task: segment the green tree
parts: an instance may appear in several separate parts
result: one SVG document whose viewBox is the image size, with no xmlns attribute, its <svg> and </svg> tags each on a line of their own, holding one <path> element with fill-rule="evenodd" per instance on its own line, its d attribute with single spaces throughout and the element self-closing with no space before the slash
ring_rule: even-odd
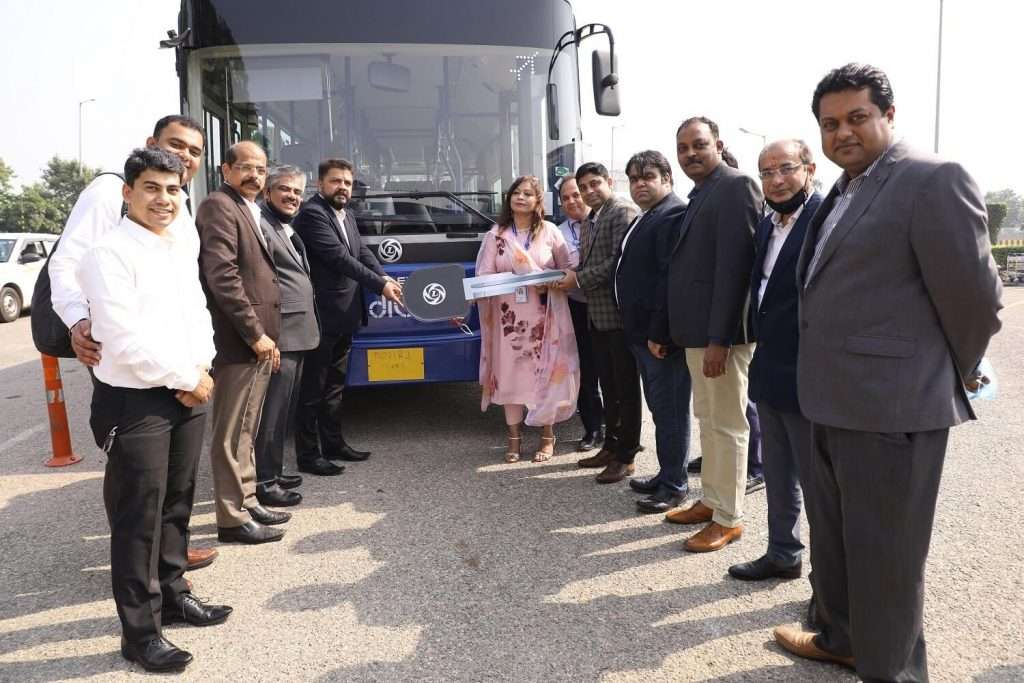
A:
<svg viewBox="0 0 1024 683">
<path fill-rule="evenodd" d="M 12 192 L 11 181 L 14 175 L 12 170 L 0 159 L 0 230 L 11 232 L 39 232 L 59 234 L 63 227 L 79 194 L 97 173 L 97 170 L 81 166 L 75 160 L 64 160 L 54 155 L 43 171 L 41 182 L 23 187 L 19 193 Z"/>
<path fill-rule="evenodd" d="M 74 160 L 64 160 L 56 156 L 47 161 L 47 166 L 42 173 L 42 190 L 45 196 L 51 200 L 64 218 L 63 223 L 70 214 L 72 208 L 80 193 L 98 173 L 97 169 L 81 166 Z"/>
<path fill-rule="evenodd" d="M 13 198 L 13 194 L 11 185 L 11 181 L 14 176 L 13 170 L 0 158 L 0 230 L 4 229 L 2 220 L 6 210 Z"/>
<path fill-rule="evenodd" d="M 994 192 L 990 192 L 985 195 L 985 200 L 986 204 L 1005 204 L 1007 208 L 1006 216 L 1003 223 L 1004 227 L 1024 227 L 1024 198 L 1012 189 L 1007 188 Z"/>
<path fill-rule="evenodd" d="M 18 232 L 37 232 L 59 234 L 62 230 L 66 217 L 52 199 L 46 195 L 43 186 L 37 183 L 23 188 L 19 194 L 13 196 L 0 217 L 0 221 L 3 225 L 5 231 Z"/>
<path fill-rule="evenodd" d="M 1006 204 L 1002 203 L 987 203 L 986 208 L 988 215 L 988 227 L 990 242 L 993 246 L 998 243 L 999 234 L 1007 214 L 1008 208 Z"/>
</svg>

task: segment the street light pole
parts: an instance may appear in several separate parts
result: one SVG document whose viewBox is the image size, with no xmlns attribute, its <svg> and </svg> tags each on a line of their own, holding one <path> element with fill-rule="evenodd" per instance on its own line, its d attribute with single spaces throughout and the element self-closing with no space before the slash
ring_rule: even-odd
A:
<svg viewBox="0 0 1024 683">
<path fill-rule="evenodd" d="M 738 130 L 743 133 L 757 137 L 760 137 L 762 141 L 762 150 L 767 144 L 767 136 L 763 134 L 755 132 L 743 127 L 739 127 Z"/>
<path fill-rule="evenodd" d="M 943 24 L 944 4 L 944 0 L 939 0 L 938 48 L 937 61 L 936 90 L 935 124 L 934 127 L 934 153 L 938 154 L 939 148 L 940 124 L 941 92 L 942 45 L 943 33 Z"/>
<path fill-rule="evenodd" d="M 79 170 L 81 174 L 83 166 L 82 143 L 82 113 L 83 105 L 92 102 L 96 102 L 95 98 L 90 98 L 78 102 L 78 156 Z"/>
</svg>

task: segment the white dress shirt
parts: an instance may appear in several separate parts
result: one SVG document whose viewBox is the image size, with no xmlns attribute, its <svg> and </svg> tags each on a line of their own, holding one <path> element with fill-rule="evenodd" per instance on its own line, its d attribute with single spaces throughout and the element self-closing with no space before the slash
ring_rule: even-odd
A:
<svg viewBox="0 0 1024 683">
<path fill-rule="evenodd" d="M 77 274 L 80 288 L 88 302 L 92 323 L 92 336 L 102 344 L 101 359 L 94 372 L 97 379 L 111 386 L 140 389 L 159 387 L 192 391 L 199 385 L 200 369 L 209 369 L 215 354 L 211 319 L 200 283 L 198 265 L 199 241 L 180 238 L 168 228 L 161 237 L 125 217 L 82 257 Z"/>
<path fill-rule="evenodd" d="M 616 303 L 619 301 L 617 286 L 617 274 L 622 262 L 622 258 L 626 248 L 626 245 L 642 218 L 647 211 L 640 211 L 635 217 L 629 226 L 620 246 L 619 258 L 616 263 L 615 271 L 612 278 L 614 294 Z"/>
<path fill-rule="evenodd" d="M 758 294 L 757 307 L 759 308 L 772 272 L 786 240 L 791 233 L 794 225 L 806 206 L 806 202 L 789 216 L 789 220 L 783 224 L 781 215 L 774 211 L 770 214 L 773 230 L 768 243 L 762 269 L 762 275 Z"/>
<path fill-rule="evenodd" d="M 121 221 L 122 194 L 123 182 L 115 175 L 106 174 L 96 178 L 83 190 L 75 204 L 61 235 L 57 251 L 51 258 L 48 266 L 51 283 L 51 298 L 54 311 L 69 328 L 80 320 L 90 318 L 89 309 L 76 277 L 78 266 L 85 253 Z M 179 195 L 183 205 L 176 220 L 169 229 L 177 238 L 193 242 L 198 251 L 199 238 L 191 215 L 184 206 L 184 195 Z"/>
<path fill-rule="evenodd" d="M 569 265 L 570 269 L 574 270 L 578 268 L 580 255 L 580 240 L 583 221 L 566 218 L 558 227 L 566 241 L 569 252 Z M 568 290 L 568 297 L 579 302 L 586 302 L 585 294 L 578 287 Z"/>
<path fill-rule="evenodd" d="M 334 209 L 335 214 L 341 229 L 340 231 L 346 245 L 351 251 L 351 245 L 349 241 L 349 238 L 345 224 L 345 218 L 346 214 L 345 209 Z"/>
</svg>

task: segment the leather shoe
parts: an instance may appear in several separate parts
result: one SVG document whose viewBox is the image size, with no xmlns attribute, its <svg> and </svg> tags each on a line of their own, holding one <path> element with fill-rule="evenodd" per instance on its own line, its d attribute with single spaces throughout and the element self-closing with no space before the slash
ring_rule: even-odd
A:
<svg viewBox="0 0 1024 683">
<path fill-rule="evenodd" d="M 338 460 L 358 462 L 367 460 L 372 453 L 368 451 L 359 451 L 346 444 L 336 450 L 324 456 L 327 460 Z"/>
<path fill-rule="evenodd" d="M 227 543 L 234 542 L 248 544 L 259 544 L 269 542 L 279 541 L 285 534 L 284 530 L 268 527 L 254 520 L 237 527 L 218 527 L 218 540 Z"/>
<path fill-rule="evenodd" d="M 187 550 L 187 562 L 186 571 L 193 571 L 210 565 L 219 554 L 217 550 L 212 548 L 195 548 L 189 547 Z"/>
<path fill-rule="evenodd" d="M 790 626 L 781 626 L 774 629 L 774 636 L 777 643 L 784 649 L 802 658 L 835 663 L 851 668 L 855 668 L 853 656 L 840 656 L 821 649 L 815 642 L 815 633 L 800 630 Z"/>
<path fill-rule="evenodd" d="M 604 446 L 596 455 L 581 459 L 577 461 L 577 465 L 582 468 L 605 468 L 615 460 L 615 455 L 614 451 Z"/>
<path fill-rule="evenodd" d="M 707 526 L 684 543 L 684 548 L 691 552 L 711 552 L 719 550 L 742 537 L 743 526 L 726 527 L 712 521 Z"/>
<path fill-rule="evenodd" d="M 747 495 L 765 488 L 765 481 L 763 475 L 748 477 L 746 481 L 746 486 L 745 493 Z"/>
<path fill-rule="evenodd" d="M 264 525 L 277 525 L 287 523 L 291 518 L 291 514 L 286 512 L 269 510 L 261 505 L 255 505 L 246 509 L 254 520 Z"/>
<path fill-rule="evenodd" d="M 271 484 L 257 484 L 256 496 L 260 504 L 278 507 L 285 507 L 297 505 L 302 502 L 302 495 L 296 492 L 285 490 L 276 481 Z"/>
<path fill-rule="evenodd" d="M 700 473 L 702 465 L 702 456 L 697 457 L 689 461 L 687 465 L 687 471 L 691 473 Z"/>
<path fill-rule="evenodd" d="M 337 465 L 322 457 L 319 457 L 314 460 L 306 462 L 300 462 L 297 467 L 300 472 L 312 474 L 319 476 L 334 476 L 342 474 L 345 468 L 344 466 Z"/>
<path fill-rule="evenodd" d="M 121 653 L 126 660 L 137 663 L 146 671 L 157 672 L 180 671 L 193 661 L 192 655 L 188 652 L 177 647 L 162 637 L 158 637 L 135 644 L 129 644 L 123 636 L 121 642 Z"/>
<path fill-rule="evenodd" d="M 588 451 L 599 447 L 604 441 L 604 436 L 603 432 L 599 430 L 586 432 L 579 442 L 577 450 L 580 452 Z"/>
<path fill-rule="evenodd" d="M 748 581 L 759 581 L 771 578 L 796 579 L 802 575 L 802 564 L 799 560 L 796 564 L 789 566 L 778 565 L 766 555 L 752 561 L 733 565 L 728 568 L 728 573 L 735 578 Z"/>
<path fill-rule="evenodd" d="M 600 484 L 609 484 L 618 482 L 635 473 L 635 465 L 632 463 L 623 463 L 616 460 L 607 465 L 605 469 L 596 476 L 596 482 Z"/>
<path fill-rule="evenodd" d="M 191 593 L 187 592 L 179 594 L 175 603 L 164 603 L 161 614 L 162 624 L 187 623 L 194 626 L 210 626 L 223 623 L 234 610 L 229 606 L 223 605 L 206 605 Z"/>
<path fill-rule="evenodd" d="M 634 492 L 645 494 L 652 494 L 657 492 L 660 486 L 660 482 L 657 475 L 652 477 L 640 479 L 634 478 L 629 481 L 629 486 Z"/>
<path fill-rule="evenodd" d="M 686 490 L 678 492 L 661 486 L 655 493 L 647 497 L 637 501 L 637 508 L 644 513 L 665 513 L 678 506 L 685 498 L 687 494 Z"/>
<path fill-rule="evenodd" d="M 301 476 L 297 475 L 290 475 L 282 474 L 277 476 L 277 484 L 283 489 L 287 490 L 296 488 L 301 485 L 303 480 Z"/>
<path fill-rule="evenodd" d="M 708 522 L 712 520 L 713 510 L 699 501 L 688 508 L 679 508 L 669 511 L 665 517 L 665 521 L 677 524 L 689 525 Z"/>
</svg>

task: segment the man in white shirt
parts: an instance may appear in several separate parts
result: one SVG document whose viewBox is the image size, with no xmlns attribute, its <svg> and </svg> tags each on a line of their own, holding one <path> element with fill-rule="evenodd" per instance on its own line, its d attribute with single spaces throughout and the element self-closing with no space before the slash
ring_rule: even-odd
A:
<svg viewBox="0 0 1024 683">
<path fill-rule="evenodd" d="M 76 277 L 76 272 L 83 255 L 120 222 L 123 203 L 122 190 L 124 182 L 115 174 L 105 173 L 95 178 L 79 195 L 61 235 L 59 247 L 50 259 L 48 269 L 51 280 L 51 299 L 54 310 L 69 329 L 73 348 L 79 361 L 92 368 L 99 362 L 102 352 L 101 345 L 92 338 L 89 309 Z M 179 115 L 167 115 L 156 121 L 152 135 L 145 141 L 146 147 L 157 147 L 173 154 L 181 160 L 184 168 L 181 183 L 183 189 L 189 183 L 201 164 L 205 141 L 201 126 L 190 118 Z M 169 229 L 183 239 L 198 241 L 187 197 L 183 197 L 182 208 Z M 188 569 L 193 570 L 210 565 L 217 555 L 217 550 L 212 548 L 189 548 Z"/>
<path fill-rule="evenodd" d="M 214 354 L 212 325 L 198 277 L 198 242 L 178 234 L 172 227 L 181 209 L 184 168 L 178 157 L 157 148 L 137 149 L 126 162 L 123 194 L 128 214 L 83 255 L 77 271 L 78 285 L 90 312 L 90 333 L 104 350 L 95 367 L 90 423 L 96 443 L 109 455 L 104 478 L 104 501 L 111 529 L 111 569 L 113 593 L 122 626 L 122 656 L 150 671 L 182 670 L 193 657 L 162 638 L 162 624 L 181 622 L 203 627 L 223 622 L 231 612 L 231 607 L 205 604 L 193 596 L 185 579 L 188 527 L 193 504 L 196 468 L 202 447 L 206 404 L 214 387 L 209 371 Z"/>
</svg>

